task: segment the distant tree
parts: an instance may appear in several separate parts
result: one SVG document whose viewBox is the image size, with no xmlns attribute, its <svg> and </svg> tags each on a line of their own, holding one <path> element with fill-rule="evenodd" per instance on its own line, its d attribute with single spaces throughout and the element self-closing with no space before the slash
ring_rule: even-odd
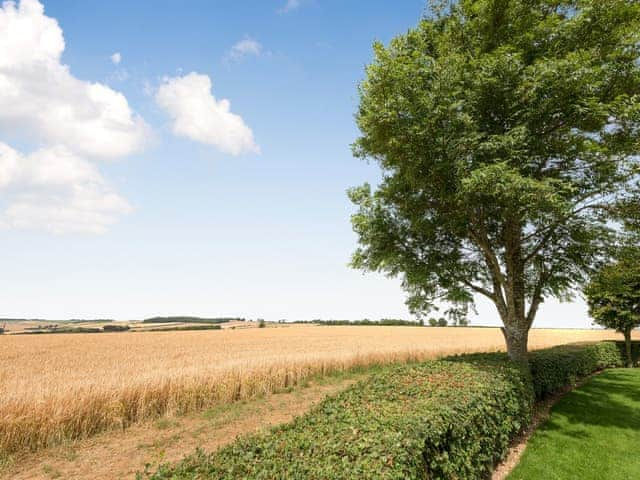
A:
<svg viewBox="0 0 640 480">
<path fill-rule="evenodd" d="M 259 319 L 258 322 L 258 328 L 265 328 L 266 326 L 266 324 L 265 320 L 261 319 Z"/>
<path fill-rule="evenodd" d="M 429 318 L 428 322 L 431 327 L 435 327 L 438 326 L 438 320 L 434 318 Z"/>
<path fill-rule="evenodd" d="M 437 320 L 437 326 L 441 327 L 445 327 L 449 325 L 448 324 L 447 320 L 443 317 L 442 317 Z"/>
<path fill-rule="evenodd" d="M 393 39 L 388 46 L 374 44 L 374 59 L 360 88 L 360 105 L 356 116 L 361 135 L 353 147 L 356 156 L 377 161 L 384 174 L 376 190 L 367 184 L 349 191 L 350 198 L 359 208 L 351 219 L 360 243 L 351 263 L 356 267 L 402 277 L 410 309 L 415 313 L 427 312 L 437 304 L 472 305 L 476 294 L 492 300 L 499 314 L 509 355 L 514 361 L 527 362 L 528 333 L 541 303 L 548 297 L 567 299 L 587 282 L 590 273 L 616 241 L 615 205 L 639 198 L 631 188 L 638 178 L 640 122 L 640 2 L 625 0 L 463 0 L 431 3 L 430 14 L 417 27 Z"/>
<path fill-rule="evenodd" d="M 594 275 L 585 290 L 585 294 L 589 308 L 589 312 L 597 324 L 623 333 L 625 341 L 627 361 L 627 367 L 633 366 L 631 347 L 631 333 L 634 328 L 640 327 L 640 251 L 635 249 L 628 251 L 616 262 L 605 266 Z"/>
</svg>

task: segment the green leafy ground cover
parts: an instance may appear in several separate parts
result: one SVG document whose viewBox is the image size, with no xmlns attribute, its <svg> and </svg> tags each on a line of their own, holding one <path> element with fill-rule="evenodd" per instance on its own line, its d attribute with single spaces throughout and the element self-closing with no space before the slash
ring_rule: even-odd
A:
<svg viewBox="0 0 640 480">
<path fill-rule="evenodd" d="M 640 369 L 617 369 L 606 371 L 591 379 L 588 383 L 565 396 L 553 408 L 549 420 L 537 430 L 531 439 L 519 464 L 509 476 L 509 480 L 530 480 L 534 479 L 557 480 L 627 480 L 640 478 L 640 381 Z"/>
<path fill-rule="evenodd" d="M 529 419 L 532 395 L 520 370 L 504 361 L 492 361 L 481 364 L 479 357 L 476 364 L 438 361 L 409 366 L 395 366 L 377 374 L 374 381 L 365 381 L 324 402 L 312 412 L 267 434 L 243 438 L 213 455 L 198 453 L 175 467 L 161 468 L 153 478 L 181 478 L 321 479 L 383 478 L 390 479 L 423 478 L 427 468 L 432 468 L 444 476 L 456 471 L 470 473 L 490 469 L 500 452 L 504 451 L 509 440 Z"/>
<path fill-rule="evenodd" d="M 531 373 L 508 360 L 505 354 L 468 355 L 410 365 L 398 365 L 384 368 L 338 395 L 328 398 L 307 414 L 270 432 L 241 438 L 227 447 L 211 454 L 199 451 L 175 465 L 163 465 L 156 471 L 143 475 L 155 480 L 174 479 L 354 479 L 475 479 L 488 477 L 494 466 L 507 453 L 510 440 L 529 424 L 536 395 L 540 398 L 572 383 L 579 377 L 607 367 L 621 366 L 623 362 L 619 346 L 611 341 L 598 344 L 560 347 L 533 353 L 531 357 Z"/>
</svg>

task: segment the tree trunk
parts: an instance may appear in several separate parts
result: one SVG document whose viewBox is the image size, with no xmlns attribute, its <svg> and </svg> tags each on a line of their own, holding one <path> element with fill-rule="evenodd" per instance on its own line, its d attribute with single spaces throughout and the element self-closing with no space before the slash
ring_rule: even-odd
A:
<svg viewBox="0 0 640 480">
<path fill-rule="evenodd" d="M 510 359 L 515 362 L 524 364 L 528 364 L 528 327 L 517 325 L 509 325 L 505 324 L 505 326 L 500 328 L 503 334 L 506 342 L 507 352 Z"/>
<path fill-rule="evenodd" d="M 627 365 L 625 365 L 629 368 L 633 367 L 632 349 L 631 336 L 631 329 L 627 329 L 624 331 L 625 343 L 626 353 Z"/>
<path fill-rule="evenodd" d="M 507 217 L 503 232 L 505 244 L 504 264 L 506 271 L 504 278 L 505 312 L 501 315 L 504 326 L 502 330 L 506 343 L 508 355 L 512 361 L 528 365 L 528 336 L 529 326 L 527 322 L 525 295 L 526 288 L 525 283 L 525 264 L 522 253 L 522 238 L 523 222 L 519 215 L 513 212 Z"/>
</svg>

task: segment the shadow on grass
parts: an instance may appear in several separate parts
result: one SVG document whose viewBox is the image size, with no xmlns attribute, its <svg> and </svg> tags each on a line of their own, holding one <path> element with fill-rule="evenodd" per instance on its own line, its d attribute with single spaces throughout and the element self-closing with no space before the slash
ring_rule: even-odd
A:
<svg viewBox="0 0 640 480">
<path fill-rule="evenodd" d="M 586 438 L 590 436 L 588 426 L 614 427 L 621 429 L 640 430 L 640 369 L 621 369 L 608 371 L 591 379 L 590 381 L 561 400 L 553 407 L 550 420 L 541 427 L 540 431 L 556 431 L 568 436 Z M 565 422 L 569 423 L 573 428 L 567 431 Z M 579 429 L 581 425 L 585 426 L 585 430 Z"/>
</svg>

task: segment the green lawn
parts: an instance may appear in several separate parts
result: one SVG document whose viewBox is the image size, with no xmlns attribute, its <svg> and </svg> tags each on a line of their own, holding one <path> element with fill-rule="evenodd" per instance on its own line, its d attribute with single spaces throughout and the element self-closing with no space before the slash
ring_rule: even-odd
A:
<svg viewBox="0 0 640 480">
<path fill-rule="evenodd" d="M 509 476 L 508 480 L 574 480 L 621 480 L 640 479 L 640 368 L 608 370 L 592 379 L 588 383 L 568 394 L 555 405 L 548 420 L 532 437 L 519 464 Z"/>
</svg>

